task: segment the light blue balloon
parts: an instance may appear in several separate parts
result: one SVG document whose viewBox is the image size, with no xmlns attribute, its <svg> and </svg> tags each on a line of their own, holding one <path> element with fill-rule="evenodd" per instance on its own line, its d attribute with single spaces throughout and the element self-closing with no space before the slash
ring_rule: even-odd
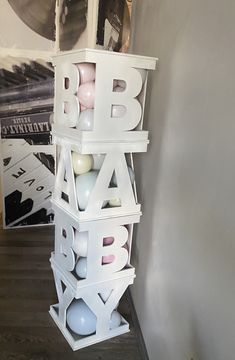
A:
<svg viewBox="0 0 235 360">
<path fill-rule="evenodd" d="M 85 257 L 80 257 L 75 267 L 75 271 L 77 275 L 81 278 L 86 278 L 87 274 L 87 258 Z"/>
<path fill-rule="evenodd" d="M 88 203 L 90 195 L 95 185 L 98 174 L 98 171 L 90 171 L 90 172 L 77 176 L 75 181 L 78 204 L 81 211 L 85 210 L 86 207 Z"/>
<path fill-rule="evenodd" d="M 115 310 L 114 310 L 111 315 L 110 324 L 110 329 L 113 329 L 119 327 L 121 323 L 121 315 Z"/>
<path fill-rule="evenodd" d="M 79 300 L 74 300 L 67 310 L 67 323 L 70 329 L 75 333 L 79 335 L 89 335 L 95 333 L 96 329 L 97 317 L 90 309 L 82 299 L 77 299 Z M 121 315 L 115 310 L 111 313 L 111 318 L 109 323 L 110 329 L 113 329 L 119 327 L 121 323 Z"/>
<path fill-rule="evenodd" d="M 128 165 L 128 170 L 131 182 L 133 184 L 135 179 L 135 175 L 133 169 L 129 166 Z M 116 175 L 115 172 L 112 177 L 111 181 L 113 185 L 117 186 L 117 182 Z"/>
<path fill-rule="evenodd" d="M 96 330 L 96 325 L 97 319 L 95 315 L 86 304 L 83 300 L 79 299 L 80 300 L 74 300 L 72 304 L 69 307 L 67 311 L 67 323 L 70 329 L 75 333 L 79 335 L 89 335 L 95 332 Z"/>
<path fill-rule="evenodd" d="M 94 110 L 92 109 L 87 109 L 83 111 L 80 114 L 76 128 L 82 131 L 91 131 L 93 130 L 94 120 Z"/>
</svg>

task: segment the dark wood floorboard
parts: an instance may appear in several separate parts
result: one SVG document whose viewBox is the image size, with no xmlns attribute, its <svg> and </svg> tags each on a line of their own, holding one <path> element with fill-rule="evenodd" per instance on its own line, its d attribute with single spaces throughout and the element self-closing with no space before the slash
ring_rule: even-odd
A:
<svg viewBox="0 0 235 360">
<path fill-rule="evenodd" d="M 120 306 L 120 310 L 124 316 L 130 323 L 131 332 L 78 351 L 73 352 L 56 326 L 48 313 L 50 304 L 57 303 L 53 277 L 50 268 L 49 257 L 53 247 L 54 227 L 38 228 L 11 230 L 0 230 L 0 360 L 68 360 L 72 359 L 87 360 L 142 360 L 138 331 L 134 328 L 131 316 L 130 301 L 128 296 L 124 296 Z"/>
</svg>

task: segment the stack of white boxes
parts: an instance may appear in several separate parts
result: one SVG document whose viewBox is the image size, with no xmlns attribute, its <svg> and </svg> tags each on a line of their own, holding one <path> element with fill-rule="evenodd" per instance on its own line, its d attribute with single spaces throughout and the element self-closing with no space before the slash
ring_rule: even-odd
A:
<svg viewBox="0 0 235 360">
<path fill-rule="evenodd" d="M 53 138 L 57 148 L 58 159 L 53 204 L 55 216 L 55 250 L 52 254 L 51 261 L 59 303 L 51 306 L 50 313 L 56 323 L 71 346 L 75 350 L 102 341 L 129 331 L 129 324 L 118 312 L 117 308 L 121 297 L 129 285 L 133 283 L 136 270 L 130 265 L 133 225 L 140 220 L 141 210 L 137 200 L 132 153 L 146 152 L 148 143 L 148 132 L 142 130 L 148 70 L 155 69 L 156 59 L 147 57 L 87 49 L 62 53 L 54 57 L 55 73 L 55 116 L 53 130 Z M 82 112 L 77 93 L 81 80 L 78 64 L 94 63 L 95 73 L 95 96 L 92 122 L 87 130 L 82 130 L 78 124 Z M 73 153 L 92 155 L 93 163 L 90 171 L 95 174 L 93 187 L 88 194 L 81 194 L 82 189 L 73 169 Z M 68 319 L 69 310 L 73 304 L 85 310 L 82 318 L 76 310 L 72 323 L 77 322 L 91 328 L 90 332 L 75 331 Z M 87 204 L 81 205 L 80 198 L 87 195 Z M 76 270 L 78 263 L 83 265 L 80 272 Z M 93 95 L 87 92 L 88 97 Z"/>
</svg>

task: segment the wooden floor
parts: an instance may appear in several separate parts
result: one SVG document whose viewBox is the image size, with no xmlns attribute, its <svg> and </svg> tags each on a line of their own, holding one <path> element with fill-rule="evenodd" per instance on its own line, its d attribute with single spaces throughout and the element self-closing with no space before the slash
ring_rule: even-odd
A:
<svg viewBox="0 0 235 360">
<path fill-rule="evenodd" d="M 129 333 L 75 352 L 73 352 L 59 331 L 48 313 L 49 305 L 57 302 L 53 278 L 49 262 L 49 257 L 53 247 L 53 227 L 42 228 L 11 230 L 5 231 L 0 229 L 0 360 L 68 360 L 72 359 L 87 360 L 134 360 L 145 359 L 141 346 L 141 342 L 138 336 L 138 329 L 134 328 L 131 316 L 130 300 L 127 295 L 121 305 L 123 315 L 130 323 L 131 332 Z"/>
</svg>

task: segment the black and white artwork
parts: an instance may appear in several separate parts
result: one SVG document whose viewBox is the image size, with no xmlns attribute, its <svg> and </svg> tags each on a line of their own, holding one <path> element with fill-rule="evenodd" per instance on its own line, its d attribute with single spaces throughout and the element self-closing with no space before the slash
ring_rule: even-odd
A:
<svg viewBox="0 0 235 360">
<path fill-rule="evenodd" d="M 53 217 L 50 201 L 54 184 L 55 156 L 55 148 L 52 144 L 50 131 L 53 111 L 53 72 L 49 65 L 45 65 L 35 62 L 23 62 L 18 65 L 12 65 L 12 72 L 3 68 L 0 69 L 0 113 L 1 135 L 1 154 L 2 170 L 1 175 L 2 179 L 3 207 L 3 224 L 5 228 L 49 224 L 53 222 Z"/>
<path fill-rule="evenodd" d="M 130 22 L 132 6 L 132 0 L 99 0 L 98 22 L 97 27 L 97 33 L 96 44 L 102 46 L 104 49 L 113 51 L 122 52 L 127 52 L 129 47 L 130 29 Z"/>
</svg>

